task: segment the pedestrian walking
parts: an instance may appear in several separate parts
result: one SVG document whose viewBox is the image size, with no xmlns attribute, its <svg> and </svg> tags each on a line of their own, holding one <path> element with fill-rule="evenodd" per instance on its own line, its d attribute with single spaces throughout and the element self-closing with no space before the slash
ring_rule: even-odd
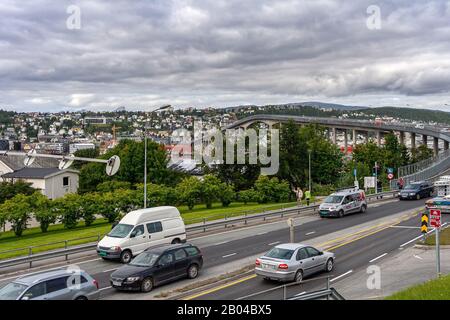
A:
<svg viewBox="0 0 450 320">
<path fill-rule="evenodd" d="M 310 190 L 307 190 L 305 193 L 305 197 L 307 205 L 308 207 L 310 204 L 311 194 Z"/>
</svg>

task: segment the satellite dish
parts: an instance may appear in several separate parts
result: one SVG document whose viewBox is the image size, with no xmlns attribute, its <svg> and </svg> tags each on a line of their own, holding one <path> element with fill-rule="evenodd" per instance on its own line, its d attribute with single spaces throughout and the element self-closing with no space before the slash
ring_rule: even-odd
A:
<svg viewBox="0 0 450 320">
<path fill-rule="evenodd" d="M 75 160 L 71 159 L 62 158 L 60 161 L 58 166 L 60 170 L 68 169 L 73 163 L 74 161 Z M 73 157 L 73 155 L 70 155 L 70 157 Z"/>
<path fill-rule="evenodd" d="M 114 156 L 113 156 L 109 159 L 108 160 L 106 167 L 106 174 L 109 176 L 116 174 L 120 167 L 120 158 L 116 155 Z"/>
<path fill-rule="evenodd" d="M 25 166 L 28 167 L 32 165 L 36 158 L 34 155 L 37 153 L 35 149 L 33 149 L 27 153 L 23 163 L 24 163 Z"/>
</svg>

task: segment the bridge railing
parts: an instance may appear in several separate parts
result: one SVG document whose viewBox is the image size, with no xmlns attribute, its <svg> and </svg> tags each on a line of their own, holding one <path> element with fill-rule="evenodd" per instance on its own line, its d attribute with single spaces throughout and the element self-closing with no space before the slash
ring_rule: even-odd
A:
<svg viewBox="0 0 450 320">
<path fill-rule="evenodd" d="M 445 157 L 447 158 L 442 158 L 440 161 L 432 163 L 430 166 L 422 170 L 409 175 L 403 176 L 403 181 L 404 179 L 405 184 L 415 181 L 429 180 L 433 180 L 443 173 L 450 169 L 450 156 Z"/>
<path fill-rule="evenodd" d="M 443 161 L 447 158 L 450 157 L 450 149 L 443 151 L 436 156 L 423 160 L 419 162 L 404 166 L 398 168 L 398 175 L 399 177 L 403 177 L 415 174 Z"/>
</svg>

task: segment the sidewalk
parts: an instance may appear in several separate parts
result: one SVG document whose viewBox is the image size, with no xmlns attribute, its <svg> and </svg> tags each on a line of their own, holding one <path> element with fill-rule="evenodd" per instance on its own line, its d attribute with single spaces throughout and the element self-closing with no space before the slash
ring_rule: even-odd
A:
<svg viewBox="0 0 450 320">
<path fill-rule="evenodd" d="M 381 289 L 367 289 L 367 282 L 370 275 L 364 269 L 357 272 L 352 276 L 339 282 L 334 286 L 338 292 L 347 299 L 352 300 L 382 299 L 387 296 L 407 288 L 436 278 L 436 255 L 435 250 L 412 247 L 400 251 L 390 259 L 382 260 L 374 265 L 380 267 L 381 275 Z M 441 248 L 441 273 L 444 275 L 450 273 L 450 248 Z"/>
</svg>

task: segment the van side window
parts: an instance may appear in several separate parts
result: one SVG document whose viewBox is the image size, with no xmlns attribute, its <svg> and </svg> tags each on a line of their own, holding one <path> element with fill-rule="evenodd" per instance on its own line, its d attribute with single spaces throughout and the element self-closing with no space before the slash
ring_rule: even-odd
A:
<svg viewBox="0 0 450 320">
<path fill-rule="evenodd" d="M 147 229 L 148 233 L 152 233 L 161 232 L 162 230 L 162 226 L 161 222 L 153 222 L 155 223 L 150 223 L 146 224 Z"/>
<path fill-rule="evenodd" d="M 67 281 L 69 277 L 67 276 L 59 278 L 58 278 L 46 281 L 47 289 L 47 293 L 50 293 L 65 289 L 67 288 Z"/>
<path fill-rule="evenodd" d="M 136 237 L 144 234 L 144 229 L 143 225 L 138 225 L 140 226 L 136 226 L 130 235 L 132 237 Z"/>
<path fill-rule="evenodd" d="M 190 256 L 194 256 L 198 254 L 198 249 L 195 247 L 188 247 L 184 248 L 188 255 Z"/>
</svg>

